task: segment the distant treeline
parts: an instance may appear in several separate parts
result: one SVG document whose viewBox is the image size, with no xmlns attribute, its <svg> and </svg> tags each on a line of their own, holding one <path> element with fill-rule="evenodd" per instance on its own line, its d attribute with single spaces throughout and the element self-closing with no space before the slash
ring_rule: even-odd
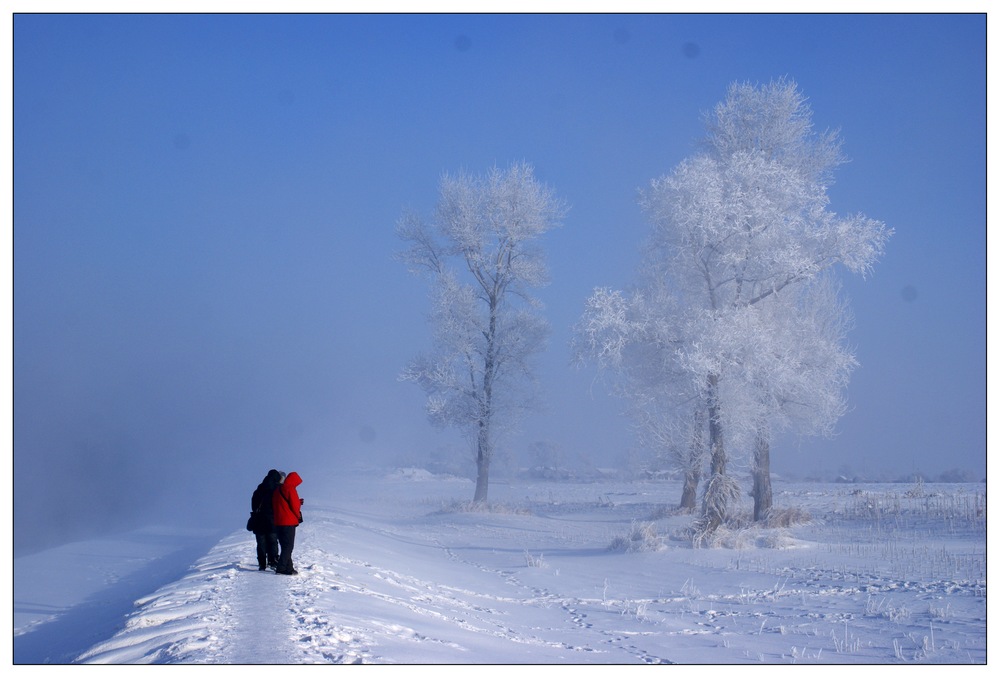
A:
<svg viewBox="0 0 1000 678">
<path fill-rule="evenodd" d="M 972 471 L 955 468 L 943 472 L 935 476 L 918 471 L 908 473 L 898 476 L 890 476 L 884 475 L 873 477 L 850 473 L 846 474 L 841 473 L 833 477 L 832 482 L 849 483 L 862 483 L 866 482 L 887 483 L 957 483 L 986 482 L 986 477 L 980 477 Z M 821 482 L 830 482 L 831 478 L 814 475 L 808 475 L 803 480 Z"/>
</svg>

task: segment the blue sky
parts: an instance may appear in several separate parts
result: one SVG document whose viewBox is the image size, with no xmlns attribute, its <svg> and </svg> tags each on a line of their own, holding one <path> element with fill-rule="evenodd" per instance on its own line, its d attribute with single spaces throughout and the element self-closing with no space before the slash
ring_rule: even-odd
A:
<svg viewBox="0 0 1000 678">
<path fill-rule="evenodd" d="M 647 226 L 636 202 L 637 191 L 693 152 L 706 113 L 734 82 L 792 78 L 810 100 L 816 129 L 839 128 L 848 158 L 830 192 L 833 212 L 863 212 L 896 230 L 881 261 L 867 281 L 841 273 L 856 319 L 850 339 L 861 364 L 849 387 L 851 407 L 833 440 L 788 440 L 774 446 L 775 472 L 937 473 L 956 467 L 986 474 L 986 21 L 985 14 L 537 15 L 18 15 L 13 19 L 13 402 L 15 487 L 46 487 L 60 498 L 27 517 L 36 495 L 15 492 L 15 526 L 21 539 L 38 524 L 71 515 L 97 484 L 111 481 L 115 498 L 100 501 L 110 524 L 146 505 L 170 509 L 217 498 L 220 506 L 241 502 L 270 466 L 319 474 L 362 460 L 465 454 L 462 440 L 429 427 L 418 388 L 395 379 L 408 360 L 429 345 L 427 289 L 395 260 L 395 223 L 406 207 L 430 216 L 442 172 L 479 172 L 525 159 L 571 208 L 562 227 L 544 240 L 553 283 L 540 291 L 554 335 L 538 369 L 549 410 L 529 420 L 509 449 L 519 454 L 541 440 L 602 467 L 618 464 L 634 445 L 626 423 L 591 371 L 568 366 L 570 332 L 594 286 L 624 287 L 632 281 Z"/>
</svg>

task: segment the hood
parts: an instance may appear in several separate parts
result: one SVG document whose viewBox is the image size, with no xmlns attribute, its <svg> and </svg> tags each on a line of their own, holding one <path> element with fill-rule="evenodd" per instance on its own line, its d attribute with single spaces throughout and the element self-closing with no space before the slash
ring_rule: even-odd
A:
<svg viewBox="0 0 1000 678">
<path fill-rule="evenodd" d="M 295 488 L 302 483 L 302 480 L 298 473 L 293 471 L 287 475 L 283 484 L 291 489 Z"/>
</svg>

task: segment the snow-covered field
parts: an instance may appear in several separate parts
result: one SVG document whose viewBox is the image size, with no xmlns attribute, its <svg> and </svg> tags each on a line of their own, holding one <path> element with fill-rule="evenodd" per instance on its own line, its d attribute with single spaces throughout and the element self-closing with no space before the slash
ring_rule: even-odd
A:
<svg viewBox="0 0 1000 678">
<path fill-rule="evenodd" d="M 692 517 L 669 512 L 681 495 L 678 483 L 567 483 L 516 481 L 491 485 L 492 513 L 464 511 L 474 488 L 469 480 L 432 476 L 421 471 L 400 471 L 388 476 L 362 475 L 334 484 L 303 474 L 304 517 L 294 553 L 298 577 L 257 571 L 252 535 L 239 528 L 227 535 L 150 528 L 111 540 L 82 542 L 15 559 L 13 660 L 15 664 L 84 663 L 644 664 L 986 664 L 986 484 L 866 485 L 775 482 L 775 508 L 806 511 L 812 520 L 791 527 L 727 532 L 712 548 L 693 548 L 683 534 Z"/>
</svg>

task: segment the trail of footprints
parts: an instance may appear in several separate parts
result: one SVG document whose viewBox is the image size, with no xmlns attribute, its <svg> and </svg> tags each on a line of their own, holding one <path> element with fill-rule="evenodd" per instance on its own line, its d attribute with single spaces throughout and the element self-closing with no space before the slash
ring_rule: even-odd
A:
<svg viewBox="0 0 1000 678">
<path fill-rule="evenodd" d="M 578 608 L 590 604 L 587 601 L 559 596 L 543 588 L 525 585 L 512 571 L 490 568 L 461 558 L 445 546 L 439 544 L 450 559 L 500 577 L 507 583 L 516 588 L 529 590 L 530 594 L 529 600 L 558 602 L 561 608 L 575 627 L 590 630 L 594 629 L 594 625 L 588 621 L 588 614 Z M 604 643 L 627 651 L 643 663 L 652 664 L 671 664 L 669 660 L 654 656 L 630 643 L 627 637 L 607 631 L 600 631 L 605 637 Z M 571 645 L 563 643 L 562 648 L 573 651 L 594 652 L 599 651 L 592 647 Z"/>
<path fill-rule="evenodd" d="M 447 587 L 314 548 L 305 548 L 297 559 L 306 564 L 298 566 L 299 576 L 282 578 L 287 584 L 287 600 L 289 619 L 289 639 L 300 655 L 299 663 L 336 664 L 380 663 L 380 658 L 373 649 L 379 634 L 395 635 L 419 642 L 453 645 L 449 640 L 422 636 L 411 630 L 368 620 L 366 628 L 354 628 L 334 622 L 336 611 L 324 609 L 317 599 L 325 592 L 338 591 L 376 597 L 424 615 L 434 616 L 471 631 L 490 634 L 520 643 L 552 645 L 550 641 L 504 623 L 502 610 L 489 605 L 473 605 L 462 599 L 469 594 L 464 591 L 453 593 Z M 586 608 L 596 602 L 558 596 L 543 588 L 526 585 L 511 571 L 491 568 L 460 558 L 455 552 L 439 544 L 448 558 L 498 577 L 517 590 L 526 591 L 527 596 L 496 597 L 497 603 L 556 603 L 575 628 L 593 630 Z M 321 563 L 339 562 L 350 568 L 371 568 L 371 576 L 384 582 L 399 592 L 392 594 L 375 591 L 363 585 L 352 582 L 350 577 L 327 569 Z M 605 630 L 603 643 L 633 655 L 639 662 L 650 664 L 671 663 L 634 645 L 627 636 Z M 559 643 L 562 649 L 575 652 L 603 652 L 602 648 Z"/>
<path fill-rule="evenodd" d="M 367 628 L 353 628 L 335 623 L 330 617 L 336 614 L 316 604 L 320 593 L 335 590 L 376 597 L 424 615 L 431 615 L 476 633 L 488 633 L 522 643 L 552 645 L 550 641 L 504 623 L 502 610 L 486 605 L 471 605 L 466 600 L 468 592 L 451 593 L 447 587 L 314 548 L 305 548 L 298 561 L 315 564 L 299 566 L 299 575 L 288 579 L 288 610 L 292 620 L 290 638 L 301 651 L 302 663 L 327 663 L 350 664 L 378 663 L 380 659 L 373 650 L 378 633 L 405 636 L 410 640 L 451 645 L 449 640 L 421 636 L 412 630 L 389 626 L 370 620 Z M 594 630 L 585 609 L 596 602 L 560 597 L 543 588 L 524 584 L 512 571 L 490 568 L 461 558 L 446 546 L 438 545 L 448 558 L 498 577 L 517 590 L 526 591 L 528 595 L 496 598 L 498 603 L 545 602 L 558 604 L 572 625 L 580 629 Z M 352 582 L 351 578 L 325 569 L 320 563 L 334 563 L 338 561 L 349 567 L 372 568 L 371 575 L 396 589 L 398 593 L 382 593 Z M 634 645 L 627 636 L 604 629 L 603 644 L 631 654 L 638 662 L 650 664 L 672 663 Z M 602 648 L 559 643 L 560 648 L 576 652 L 602 652 Z"/>
<path fill-rule="evenodd" d="M 365 648 L 364 639 L 345 627 L 334 624 L 323 610 L 316 607 L 316 600 L 320 593 L 339 588 L 335 581 L 336 573 L 327 571 L 320 564 L 298 566 L 299 575 L 289 578 L 288 591 L 288 609 L 293 621 L 290 632 L 290 639 L 302 650 L 302 663 L 362 664 L 370 662 L 371 658 Z M 302 562 L 324 562 L 329 559 L 322 550 L 313 548 L 302 550 Z"/>
</svg>

